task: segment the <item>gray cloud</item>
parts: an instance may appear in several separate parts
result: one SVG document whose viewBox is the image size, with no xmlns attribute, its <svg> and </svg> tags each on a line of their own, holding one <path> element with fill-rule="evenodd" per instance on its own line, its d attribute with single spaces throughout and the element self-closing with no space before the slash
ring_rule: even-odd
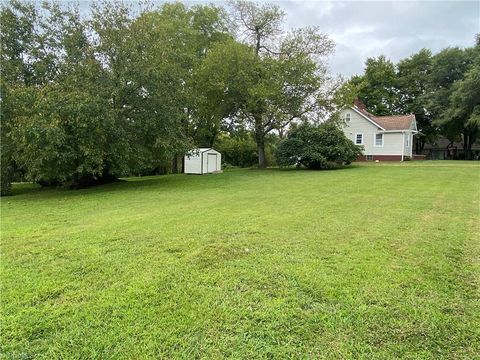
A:
<svg viewBox="0 0 480 360">
<path fill-rule="evenodd" d="M 473 45 L 475 33 L 480 33 L 480 1 L 285 1 L 267 0 L 262 2 L 275 2 L 287 12 L 286 28 L 294 28 L 312 25 L 319 26 L 322 31 L 330 35 L 336 43 L 336 50 L 329 62 L 331 70 L 346 77 L 362 73 L 365 60 L 369 57 L 383 55 L 395 62 L 407 57 L 423 48 L 427 48 L 435 53 L 446 47 L 453 46 L 467 47 Z M 227 1 L 199 0 L 197 1 L 186 1 L 189 5 L 212 2 L 225 7 Z M 80 7 L 87 13 L 91 0 L 80 0 Z M 152 0 L 158 5 L 166 1 Z"/>
<path fill-rule="evenodd" d="M 317 25 L 334 39 L 337 45 L 335 54 L 330 60 L 330 66 L 333 72 L 348 76 L 361 73 L 366 57 L 384 55 L 394 61 L 407 57 L 425 47 L 435 53 L 448 46 L 456 46 L 465 47 L 473 45 L 475 33 L 480 32 L 480 1 L 471 1 L 377 2 L 331 2 L 323 1 L 295 2 L 278 2 L 288 12 L 287 27 L 300 27 L 308 25 Z"/>
</svg>

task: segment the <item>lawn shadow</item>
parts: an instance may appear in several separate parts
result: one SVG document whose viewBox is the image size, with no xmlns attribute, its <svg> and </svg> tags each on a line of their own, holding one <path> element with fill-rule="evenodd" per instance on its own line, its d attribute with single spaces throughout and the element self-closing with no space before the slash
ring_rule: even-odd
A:
<svg viewBox="0 0 480 360">
<path fill-rule="evenodd" d="M 43 190 L 44 190 L 41 186 L 35 183 L 31 183 L 24 182 L 20 183 L 12 183 L 12 185 L 11 194 L 5 197 L 5 199 L 16 196 L 31 193 L 39 192 Z"/>
<path fill-rule="evenodd" d="M 43 187 L 34 183 L 14 183 L 12 189 L 12 193 L 8 198 L 16 199 L 18 195 L 24 200 L 26 196 L 32 196 L 30 200 L 36 200 L 40 197 L 45 198 L 54 197 L 59 195 L 70 198 L 81 196 L 98 195 L 118 191 L 126 192 L 146 190 L 150 188 L 156 188 L 156 191 L 160 192 L 186 189 L 188 184 L 189 189 L 199 189 L 204 185 L 210 186 L 223 185 L 228 183 L 230 187 L 234 183 L 244 181 L 247 174 L 266 174 L 274 172 L 281 173 L 286 173 L 303 171 L 310 172 L 328 172 L 334 170 L 344 170 L 348 169 L 361 168 L 362 165 L 352 165 L 323 170 L 313 170 L 305 168 L 287 167 L 283 168 L 277 167 L 273 167 L 265 169 L 260 169 L 255 167 L 238 169 L 229 169 L 224 172 L 230 175 L 226 178 L 220 174 L 194 175 L 184 174 L 152 175 L 154 176 L 120 178 L 120 181 L 104 184 L 100 184 L 85 188 L 72 190 L 60 187 Z"/>
<path fill-rule="evenodd" d="M 327 169 L 310 169 L 303 166 L 299 167 L 294 166 L 284 167 L 272 167 L 265 170 L 268 170 L 287 172 L 296 171 L 317 172 L 326 172 L 338 170 L 345 170 L 357 168 L 361 168 L 362 166 L 358 164 L 351 164 L 349 165 L 334 167 Z M 256 169 L 259 170 L 261 169 Z"/>
<path fill-rule="evenodd" d="M 119 191 L 123 192 L 138 191 L 142 191 L 151 188 L 156 188 L 157 192 L 170 191 L 180 189 L 186 189 L 188 184 L 193 186 L 193 188 L 201 188 L 205 183 L 213 184 L 225 181 L 221 174 L 199 175 L 177 174 L 169 174 L 167 175 L 155 175 L 151 176 L 122 178 L 116 182 L 105 184 L 101 184 L 80 189 L 70 189 L 59 187 L 43 187 L 34 183 L 19 183 L 13 184 L 12 193 L 8 198 L 16 199 L 18 195 L 24 200 L 24 195 L 31 196 L 32 200 L 42 197 L 54 197 L 60 195 L 65 197 L 74 198 L 78 196 L 99 195 Z M 232 177 L 228 177 L 228 181 L 232 182 Z M 238 171 L 239 175 L 245 172 Z M 235 171 L 227 171 L 230 173 L 235 173 Z M 237 181 L 241 181 L 239 176 Z"/>
</svg>

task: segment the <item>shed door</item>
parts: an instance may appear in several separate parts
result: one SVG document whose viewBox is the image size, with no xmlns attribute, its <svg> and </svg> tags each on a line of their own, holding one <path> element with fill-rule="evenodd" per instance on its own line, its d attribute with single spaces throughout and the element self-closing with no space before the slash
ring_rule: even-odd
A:
<svg viewBox="0 0 480 360">
<path fill-rule="evenodd" d="M 217 171 L 217 155 L 215 154 L 208 154 L 207 161 L 207 168 L 208 172 L 212 172 Z"/>
</svg>

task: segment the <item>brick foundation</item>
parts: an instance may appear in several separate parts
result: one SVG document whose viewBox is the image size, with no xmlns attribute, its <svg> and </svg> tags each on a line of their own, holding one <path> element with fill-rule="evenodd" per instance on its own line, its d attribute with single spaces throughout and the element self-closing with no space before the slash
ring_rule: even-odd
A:
<svg viewBox="0 0 480 360">
<path fill-rule="evenodd" d="M 379 161 L 401 161 L 401 155 L 373 155 L 373 160 L 367 160 L 367 159 L 366 155 L 362 155 L 358 157 L 356 161 L 360 161 L 363 162 L 368 161 L 372 161 L 374 162 L 378 160 Z M 405 160 L 407 157 L 408 156 L 404 156 Z"/>
</svg>

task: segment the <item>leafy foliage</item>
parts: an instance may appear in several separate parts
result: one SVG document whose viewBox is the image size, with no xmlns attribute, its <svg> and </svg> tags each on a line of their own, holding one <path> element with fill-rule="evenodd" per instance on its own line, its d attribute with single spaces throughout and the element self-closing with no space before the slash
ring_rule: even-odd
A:
<svg viewBox="0 0 480 360">
<path fill-rule="evenodd" d="M 193 121 L 201 115 L 196 109 L 196 95 L 192 90 L 192 75 L 205 56 L 211 44 L 229 38 L 225 11 L 216 6 L 195 6 L 188 8 L 181 4 L 165 4 L 157 10 L 134 14 L 128 6 L 115 2 L 93 3 L 89 20 L 82 19 L 78 8 L 45 3 L 41 11 L 34 5 L 13 1 L 2 6 L 2 70 L 1 74 L 2 96 L 2 184 L 9 182 L 12 167 L 22 169 L 27 179 L 44 184 L 56 184 L 77 186 L 130 174 L 147 173 L 189 149 L 201 127 L 210 127 L 210 122 Z"/>
<path fill-rule="evenodd" d="M 262 166 L 266 166 L 267 155 L 265 150 L 268 134 L 275 130 L 281 131 L 292 121 L 315 113 L 326 104 L 321 88 L 328 78 L 322 58 L 331 52 L 334 43 L 315 28 L 299 29 L 286 33 L 282 30 L 285 13 L 276 5 L 233 2 L 231 15 L 223 7 L 198 5 L 188 7 L 180 3 L 166 3 L 156 8 L 141 6 L 136 14 L 129 5 L 115 1 L 92 2 L 90 14 L 84 19 L 78 7 L 45 2 L 41 5 L 13 0 L 1 6 L 2 63 L 1 76 L 2 96 L 2 183 L 9 184 L 12 171 L 20 171 L 27 179 L 46 185 L 70 185 L 74 187 L 127 175 L 151 173 L 171 162 L 172 166 L 189 149 L 196 146 L 212 146 L 221 131 L 232 126 L 252 131 L 257 146 L 256 153 Z M 245 38 L 234 30 L 242 30 Z"/>
<path fill-rule="evenodd" d="M 199 75 L 199 83 L 205 89 L 204 103 L 217 109 L 212 111 L 220 118 L 227 118 L 243 124 L 253 132 L 257 148 L 259 167 L 266 167 L 265 138 L 270 132 L 284 128 L 293 121 L 314 113 L 325 105 L 323 89 L 328 80 L 327 72 L 322 59 L 333 50 L 333 42 L 315 28 L 298 29 L 286 34 L 281 30 L 285 15 L 277 5 L 263 5 L 241 1 L 232 2 L 233 16 L 238 28 L 244 33 L 243 44 L 234 41 L 224 43 L 213 49 L 207 56 Z"/>
<path fill-rule="evenodd" d="M 215 148 L 222 153 L 222 159 L 226 166 L 249 167 L 254 166 L 258 161 L 257 147 L 252 133 L 247 131 L 243 131 L 239 133 L 221 133 L 215 143 Z M 279 141 L 279 137 L 273 133 L 266 136 L 265 141 L 265 155 L 268 163 L 272 166 L 276 165 L 275 151 Z"/>
<path fill-rule="evenodd" d="M 450 105 L 448 109 L 441 117 L 439 123 L 444 127 L 463 134 L 464 146 L 466 150 L 467 157 L 471 157 L 471 148 L 473 144 L 477 139 L 480 132 L 480 56 L 461 81 L 456 81 L 452 86 L 452 92 L 450 96 Z"/>
<path fill-rule="evenodd" d="M 395 65 L 383 56 L 376 58 L 370 58 L 366 60 L 365 67 L 365 72 L 364 76 L 352 78 L 352 83 L 356 85 L 358 89 L 357 97 L 361 98 L 369 110 L 376 115 L 387 115 L 397 112 L 398 100 L 396 85 L 396 78 Z"/>
<path fill-rule="evenodd" d="M 475 76 L 479 71 L 478 66 L 473 66 L 474 62 L 478 63 L 480 60 L 480 51 L 476 49 L 447 48 L 436 55 L 433 60 L 433 67 L 430 82 L 430 93 L 425 96 L 427 107 L 431 112 L 433 119 L 433 124 L 437 126 L 442 134 L 451 141 L 460 140 L 462 134 L 464 139 L 464 149 L 467 157 L 471 146 L 469 137 L 474 141 L 476 134 L 475 126 L 469 127 L 468 122 L 468 118 L 476 104 L 479 104 L 478 97 L 475 93 L 475 90 L 470 90 L 470 84 L 475 84 Z M 461 88 L 467 92 L 465 102 L 459 99 L 463 96 L 461 93 Z M 465 105 L 464 109 L 460 110 L 459 107 Z"/>
<path fill-rule="evenodd" d="M 310 169 L 327 169 L 343 165 L 348 165 L 358 157 L 362 152 L 362 148 L 356 145 L 344 135 L 343 131 L 335 124 L 331 122 L 327 122 L 319 125 L 314 125 L 307 123 L 302 124 L 292 130 L 288 135 L 287 139 L 281 142 L 277 150 L 277 155 L 278 163 L 283 166 L 298 165 L 302 165 Z"/>
<path fill-rule="evenodd" d="M 425 136 L 417 137 L 416 151 L 420 152 L 427 141 L 433 141 L 437 133 L 436 127 L 432 124 L 432 113 L 428 111 L 425 105 L 425 98 L 430 90 L 429 84 L 433 66 L 433 61 L 431 52 L 427 49 L 423 49 L 408 58 L 401 60 L 397 65 L 397 76 L 396 85 L 398 89 L 399 96 L 398 113 L 411 113 L 415 114 L 418 129 L 420 129 Z"/>
<path fill-rule="evenodd" d="M 256 145 L 252 136 L 248 132 L 243 136 L 231 136 L 227 134 L 222 134 L 216 142 L 215 148 L 222 153 L 222 160 L 228 165 L 242 167 L 249 167 L 255 165 L 257 158 Z"/>
</svg>

